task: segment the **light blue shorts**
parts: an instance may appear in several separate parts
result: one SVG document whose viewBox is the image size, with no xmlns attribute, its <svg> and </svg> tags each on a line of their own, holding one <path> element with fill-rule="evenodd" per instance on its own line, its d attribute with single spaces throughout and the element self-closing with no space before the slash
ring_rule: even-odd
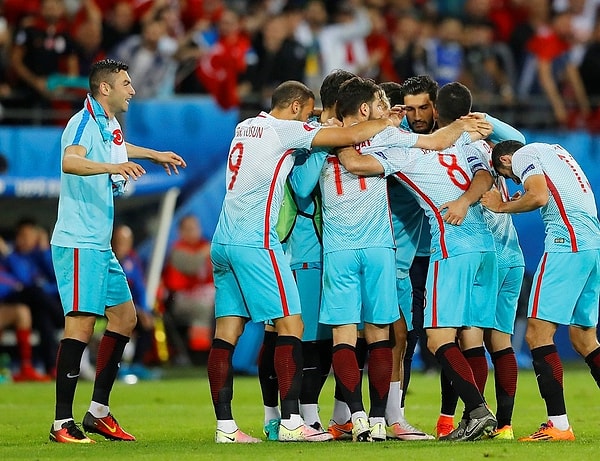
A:
<svg viewBox="0 0 600 461">
<path fill-rule="evenodd" d="M 319 319 L 321 299 L 321 292 L 322 270 L 319 268 L 300 268 L 292 271 L 297 283 L 302 311 L 302 317 L 304 324 L 304 331 L 302 341 L 314 341 L 332 338 L 332 331 L 330 326 L 324 325 L 319 323 Z"/>
<path fill-rule="evenodd" d="M 298 290 L 287 259 L 280 246 L 272 249 L 232 245 L 227 245 L 212 243 L 211 248 L 211 256 L 216 291 L 215 300 L 215 317 L 235 316 L 249 318 L 255 322 L 263 322 L 301 313 L 300 302 Z"/>
<path fill-rule="evenodd" d="M 424 328 L 453 328 L 468 327 L 493 328 L 496 308 L 498 268 L 495 251 L 488 252 L 468 253 L 430 262 L 426 284 L 426 304 L 424 314 Z"/>
<path fill-rule="evenodd" d="M 600 284 L 600 250 L 587 250 L 574 253 L 544 253 L 534 276 L 529 302 L 528 317 L 535 318 L 565 325 L 575 325 L 583 327 L 596 327 L 598 320 Z"/>
<path fill-rule="evenodd" d="M 384 325 L 392 323 L 400 318 L 395 283 L 395 256 L 393 248 L 369 248 L 354 250 L 341 250 L 324 254 L 323 267 L 323 289 L 320 321 L 325 324 L 334 325 L 360 324 L 361 321 L 378 325 Z"/>
<path fill-rule="evenodd" d="M 410 277 L 407 275 L 406 277 L 396 278 L 396 283 L 397 299 L 400 313 L 404 319 L 405 319 L 408 331 L 413 330 L 412 319 L 412 286 Z"/>
<path fill-rule="evenodd" d="M 130 301 L 132 297 L 125 274 L 112 250 L 100 250 L 81 248 L 68 248 L 51 245 L 52 258 L 61 301 L 65 315 L 75 312 L 83 312 L 103 316 L 107 308 Z"/>
<path fill-rule="evenodd" d="M 524 271 L 524 267 L 517 267 L 503 268 L 498 270 L 498 293 L 494 329 L 507 334 L 513 334 L 517 306 L 523 280 Z"/>
</svg>

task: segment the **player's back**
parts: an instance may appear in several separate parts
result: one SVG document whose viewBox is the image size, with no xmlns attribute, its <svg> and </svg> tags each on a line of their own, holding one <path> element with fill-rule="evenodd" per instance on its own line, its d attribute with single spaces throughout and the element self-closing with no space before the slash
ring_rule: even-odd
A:
<svg viewBox="0 0 600 461">
<path fill-rule="evenodd" d="M 257 117 L 246 120 L 237 125 L 230 149 L 226 173 L 226 193 L 221 213 L 213 239 L 217 243 L 234 244 L 269 248 L 278 242 L 275 227 L 282 199 L 285 181 L 294 163 L 293 157 L 298 149 L 308 149 L 319 127 L 297 121 L 277 119 L 262 111 Z"/>
<path fill-rule="evenodd" d="M 437 152 L 418 149 L 409 149 L 410 153 L 394 176 L 403 182 L 414 195 L 425 212 L 431 228 L 431 256 L 433 260 L 476 251 L 488 251 L 494 248 L 493 238 L 484 220 L 482 206 L 478 203 L 469 207 L 464 220 L 460 225 L 451 225 L 443 222 L 443 213 L 439 209 L 442 204 L 458 199 L 470 186 L 474 172 L 485 168 L 480 159 L 470 156 L 468 160 L 462 147 L 453 146 L 442 151 Z"/>
<path fill-rule="evenodd" d="M 597 215 L 596 201 L 589 181 L 580 166 L 569 152 L 559 145 L 553 145 L 541 143 L 532 143 L 518 150 L 513 156 L 513 171 L 525 182 L 529 176 L 540 173 L 540 167 L 545 177 L 549 192 L 549 199 L 546 205 L 540 209 L 546 228 L 546 249 L 552 251 L 573 251 L 600 248 L 600 225 Z"/>
</svg>

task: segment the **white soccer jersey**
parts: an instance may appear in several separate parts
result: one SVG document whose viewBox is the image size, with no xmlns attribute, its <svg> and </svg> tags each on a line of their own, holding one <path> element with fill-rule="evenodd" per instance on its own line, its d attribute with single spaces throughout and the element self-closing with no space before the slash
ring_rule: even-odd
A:
<svg viewBox="0 0 600 461">
<path fill-rule="evenodd" d="M 279 245 L 278 237 L 275 229 L 282 200 L 285 181 L 294 163 L 294 156 L 298 149 L 310 149 L 313 138 L 321 128 L 319 124 L 309 124 L 298 121 L 280 120 L 262 111 L 258 116 L 244 121 L 237 125 L 228 156 L 228 167 L 226 173 L 226 193 L 218 223 L 213 238 L 216 243 L 268 248 Z"/>
<path fill-rule="evenodd" d="M 380 247 L 387 248 L 394 247 L 394 242 L 388 200 L 386 180 L 382 177 L 367 177 L 354 175 L 346 170 L 335 155 L 331 154 L 326 158 L 319 180 L 323 201 L 322 207 L 323 217 L 323 252 L 327 253 L 333 251 Z M 413 146 L 419 138 L 417 134 L 406 132 L 393 127 L 388 127 L 370 139 L 354 147 L 361 153 L 366 153 L 390 146 Z"/>
<path fill-rule="evenodd" d="M 425 212 L 431 227 L 431 260 L 433 261 L 471 252 L 488 251 L 494 248 L 493 238 L 483 216 L 483 208 L 478 202 L 470 207 L 462 224 L 458 226 L 445 223 L 439 208 L 442 204 L 459 198 L 469 187 L 474 173 L 485 168 L 478 156 L 472 155 L 467 157 L 461 147 L 453 146 L 440 152 L 417 149 L 402 149 L 394 148 L 372 154 L 382 163 L 386 175 L 393 174 L 396 179 L 404 183 L 415 196 Z"/>
<path fill-rule="evenodd" d="M 530 177 L 534 175 L 544 175 L 549 192 L 549 201 L 540 211 L 546 228 L 545 252 L 576 252 L 582 250 L 596 249 L 600 248 L 600 225 L 598 219 L 595 198 L 589 182 L 584 172 L 569 152 L 559 145 L 553 145 L 542 143 L 532 143 L 516 151 L 512 157 L 512 169 L 515 175 L 524 183 Z"/>
<path fill-rule="evenodd" d="M 517 267 L 524 266 L 524 257 L 519 242 L 517 232 L 513 224 L 512 217 L 510 213 L 495 213 L 483 206 L 484 217 L 494 237 L 496 251 L 498 264 L 499 269 L 511 267 Z M 486 166 L 494 178 L 495 185 L 502 197 L 504 201 L 510 200 L 510 197 L 505 178 L 497 174 L 492 166 L 491 148 L 485 141 L 481 140 L 464 147 L 468 154 L 478 155 Z"/>
</svg>

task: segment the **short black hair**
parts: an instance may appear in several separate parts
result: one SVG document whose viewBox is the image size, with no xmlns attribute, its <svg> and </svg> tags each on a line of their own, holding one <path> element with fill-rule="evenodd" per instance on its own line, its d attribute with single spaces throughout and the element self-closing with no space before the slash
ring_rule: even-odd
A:
<svg viewBox="0 0 600 461">
<path fill-rule="evenodd" d="M 303 107 L 310 99 L 315 99 L 314 93 L 303 83 L 293 80 L 288 80 L 277 86 L 273 92 L 271 100 L 271 110 L 276 109 L 284 109 L 289 106 L 295 101 L 299 101 Z"/>
<path fill-rule="evenodd" d="M 343 83 L 340 88 L 338 95 L 338 99 L 336 107 L 336 115 L 340 120 L 346 117 L 357 113 L 361 104 L 370 102 L 374 100 L 379 92 L 382 92 L 381 88 L 373 80 L 360 77 L 355 77 Z"/>
<path fill-rule="evenodd" d="M 402 101 L 404 100 L 404 96 L 411 95 L 416 95 L 426 93 L 428 94 L 430 99 L 435 106 L 439 87 L 437 82 L 428 75 L 420 75 L 416 76 L 410 77 L 401 84 L 402 92 Z"/>
<path fill-rule="evenodd" d="M 515 140 L 507 140 L 499 143 L 494 146 L 492 150 L 492 162 L 493 166 L 496 170 L 503 165 L 500 160 L 500 156 L 515 154 L 513 153 L 525 146 L 522 142 Z"/>
<path fill-rule="evenodd" d="M 470 113 L 472 105 L 472 96 L 470 90 L 464 85 L 458 82 L 452 82 L 442 86 L 438 92 L 436 105 L 438 113 L 438 120 L 444 124 L 450 123 Z"/>
<path fill-rule="evenodd" d="M 89 77 L 89 86 L 92 96 L 97 96 L 101 82 L 106 82 L 110 83 L 114 81 L 114 76 L 121 71 L 128 71 L 128 65 L 120 61 L 109 59 L 105 59 L 96 62 L 92 65 Z"/>
<path fill-rule="evenodd" d="M 404 96 L 401 84 L 394 82 L 384 82 L 379 84 L 380 87 L 385 93 L 390 102 L 391 106 L 400 105 L 404 105 Z"/>
<path fill-rule="evenodd" d="M 320 97 L 323 108 L 329 109 L 333 108 L 338 98 L 338 92 L 341 85 L 345 82 L 356 76 L 356 75 L 348 71 L 340 69 L 336 69 L 327 75 L 323 81 L 320 90 Z"/>
</svg>

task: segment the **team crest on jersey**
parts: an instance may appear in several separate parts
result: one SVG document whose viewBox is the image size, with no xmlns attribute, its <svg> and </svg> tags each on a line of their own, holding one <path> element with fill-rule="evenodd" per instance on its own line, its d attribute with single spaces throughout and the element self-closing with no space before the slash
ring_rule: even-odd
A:
<svg viewBox="0 0 600 461">
<path fill-rule="evenodd" d="M 521 176 L 523 176 L 529 172 L 535 169 L 535 165 L 534 164 L 530 164 L 523 172 Z"/>
<path fill-rule="evenodd" d="M 304 123 L 303 126 L 306 131 L 312 131 L 317 128 L 317 125 L 316 125 L 309 123 Z"/>
<path fill-rule="evenodd" d="M 112 134 L 113 134 L 113 142 L 117 145 L 122 145 L 124 141 L 123 133 L 122 133 L 121 129 L 115 129 Z"/>
</svg>

